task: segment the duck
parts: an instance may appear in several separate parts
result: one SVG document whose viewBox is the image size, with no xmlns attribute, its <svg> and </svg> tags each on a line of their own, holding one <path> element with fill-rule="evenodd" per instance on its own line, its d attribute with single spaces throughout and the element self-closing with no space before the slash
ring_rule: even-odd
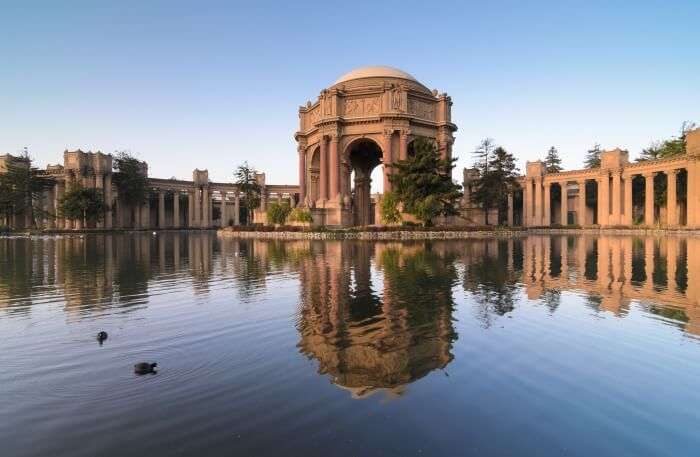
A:
<svg viewBox="0 0 700 457">
<path fill-rule="evenodd" d="M 157 363 L 141 362 L 134 365 L 134 370 L 135 374 L 144 375 L 142 374 L 156 373 L 155 368 L 157 367 Z"/>
<path fill-rule="evenodd" d="M 108 338 L 108 336 L 107 332 L 103 331 L 99 331 L 97 335 L 97 339 L 100 344 Z"/>
</svg>

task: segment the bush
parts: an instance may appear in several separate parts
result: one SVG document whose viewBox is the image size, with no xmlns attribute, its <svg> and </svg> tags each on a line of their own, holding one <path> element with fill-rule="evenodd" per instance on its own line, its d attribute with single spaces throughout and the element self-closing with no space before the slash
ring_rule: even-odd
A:
<svg viewBox="0 0 700 457">
<path fill-rule="evenodd" d="M 8 234 L 10 233 L 10 229 L 9 226 L 1 225 L 0 226 L 0 234 Z"/>
<path fill-rule="evenodd" d="M 269 203 L 266 211 L 267 219 L 268 224 L 284 224 L 291 210 L 291 209 L 287 203 L 282 203 L 272 202 Z"/>
<path fill-rule="evenodd" d="M 290 222 L 309 223 L 314 222 L 310 212 L 306 210 L 299 208 L 294 208 L 289 215 L 288 219 Z"/>
<path fill-rule="evenodd" d="M 381 199 L 380 206 L 380 210 L 382 222 L 386 224 L 393 224 L 401 222 L 402 218 L 398 206 L 399 201 L 395 193 L 391 192 L 385 192 Z"/>
</svg>

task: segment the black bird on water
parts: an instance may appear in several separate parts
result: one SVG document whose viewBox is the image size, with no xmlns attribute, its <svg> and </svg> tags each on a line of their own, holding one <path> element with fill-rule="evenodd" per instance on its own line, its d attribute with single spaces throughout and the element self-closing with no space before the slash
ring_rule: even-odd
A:
<svg viewBox="0 0 700 457">
<path fill-rule="evenodd" d="M 108 336 L 107 332 L 103 331 L 100 331 L 97 335 L 97 339 L 100 345 L 108 338 Z"/>
<path fill-rule="evenodd" d="M 156 372 L 155 368 L 157 367 L 157 363 L 141 362 L 134 365 L 134 373 L 139 375 L 143 375 L 151 373 L 155 374 Z"/>
</svg>

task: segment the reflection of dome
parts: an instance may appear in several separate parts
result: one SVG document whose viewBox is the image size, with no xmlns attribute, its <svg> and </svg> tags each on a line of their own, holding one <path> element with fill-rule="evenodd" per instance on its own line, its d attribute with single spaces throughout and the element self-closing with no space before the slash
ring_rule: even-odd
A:
<svg viewBox="0 0 700 457">
<path fill-rule="evenodd" d="M 367 66 L 355 69 L 345 74 L 335 81 L 334 85 L 353 80 L 364 78 L 395 78 L 404 79 L 416 82 L 418 82 L 413 76 L 401 70 L 387 66 Z"/>
</svg>

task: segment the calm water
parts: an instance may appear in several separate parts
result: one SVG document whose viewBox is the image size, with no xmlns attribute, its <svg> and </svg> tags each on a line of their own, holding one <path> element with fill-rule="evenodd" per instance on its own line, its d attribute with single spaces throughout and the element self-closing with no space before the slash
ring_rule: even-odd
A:
<svg viewBox="0 0 700 457">
<path fill-rule="evenodd" d="M 609 237 L 529 237 L 520 239 L 397 243 L 221 240 L 213 234 L 158 234 L 0 240 L 0 439 L 2 456 L 325 456 L 420 455 L 443 456 L 695 456 L 700 449 L 700 239 Z M 136 376 L 132 367 L 138 361 L 158 361 L 157 375 Z M 104 329 L 110 336 L 100 347 L 94 335 Z"/>
</svg>

